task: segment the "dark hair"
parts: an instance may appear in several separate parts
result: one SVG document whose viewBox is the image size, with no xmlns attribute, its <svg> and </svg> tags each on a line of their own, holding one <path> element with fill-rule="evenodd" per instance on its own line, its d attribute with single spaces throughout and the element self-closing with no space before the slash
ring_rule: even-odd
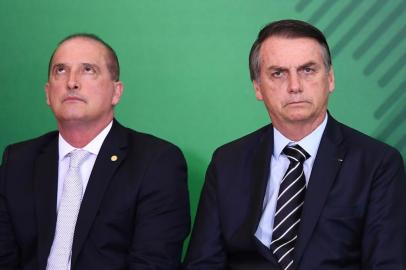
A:
<svg viewBox="0 0 406 270">
<path fill-rule="evenodd" d="M 77 38 L 89 39 L 97 42 L 103 45 L 107 50 L 107 55 L 108 57 L 107 62 L 107 66 L 110 72 L 112 80 L 114 81 L 118 81 L 119 80 L 120 70 L 118 58 L 116 53 L 110 45 L 97 36 L 93 34 L 85 33 L 76 33 L 66 37 L 59 42 L 57 46 L 53 52 L 49 61 L 48 70 L 48 76 L 50 75 L 52 62 L 54 55 L 57 50 L 64 42 L 72 39 Z"/>
<path fill-rule="evenodd" d="M 323 52 L 323 60 L 327 70 L 331 67 L 332 64 L 330 51 L 325 37 L 321 31 L 315 27 L 310 24 L 303 21 L 297 20 L 282 20 L 273 22 L 265 26 L 259 33 L 257 38 L 253 44 L 249 56 L 249 63 L 250 77 L 252 81 L 258 79 L 260 71 L 260 49 L 263 42 L 271 36 L 275 36 L 289 38 L 310 38 L 315 40 L 321 45 Z"/>
</svg>

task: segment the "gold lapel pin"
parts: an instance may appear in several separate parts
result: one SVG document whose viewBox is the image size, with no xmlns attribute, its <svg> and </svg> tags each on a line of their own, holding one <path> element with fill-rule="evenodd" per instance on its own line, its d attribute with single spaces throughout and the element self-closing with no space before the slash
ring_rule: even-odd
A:
<svg viewBox="0 0 406 270">
<path fill-rule="evenodd" d="M 115 162 L 116 160 L 117 162 L 118 157 L 116 155 L 112 155 L 111 157 L 111 161 Z"/>
</svg>

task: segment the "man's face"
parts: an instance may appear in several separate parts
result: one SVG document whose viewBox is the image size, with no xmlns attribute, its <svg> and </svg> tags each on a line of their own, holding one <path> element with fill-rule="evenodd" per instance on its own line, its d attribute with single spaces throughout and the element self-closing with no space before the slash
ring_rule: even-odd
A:
<svg viewBox="0 0 406 270">
<path fill-rule="evenodd" d="M 48 82 L 45 87 L 47 103 L 51 108 L 59 124 L 65 124 L 74 123 L 103 125 L 109 123 L 113 117 L 113 106 L 119 102 L 123 88 L 122 83 L 113 81 L 107 65 L 107 49 L 101 44 L 96 41 L 89 39 L 78 37 L 66 41 L 59 46 L 55 53 L 51 64 L 51 68 Z"/>
<path fill-rule="evenodd" d="M 278 129 L 288 126 L 307 124 L 320 124 L 326 114 L 329 93 L 333 91 L 334 87 L 334 76 L 332 67 L 327 71 L 323 61 L 323 53 L 321 45 L 315 40 L 308 38 L 295 38 L 271 37 L 264 41 L 260 49 L 260 71 L 259 78 L 254 81 L 254 85 L 256 96 L 258 100 L 263 100 L 274 125 Z"/>
</svg>

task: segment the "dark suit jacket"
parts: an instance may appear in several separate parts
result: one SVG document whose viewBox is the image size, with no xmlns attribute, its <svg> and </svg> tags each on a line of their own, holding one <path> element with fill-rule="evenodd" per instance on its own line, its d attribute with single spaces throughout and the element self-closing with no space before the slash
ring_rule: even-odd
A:
<svg viewBox="0 0 406 270">
<path fill-rule="evenodd" d="M 406 270 L 406 178 L 401 156 L 396 150 L 343 125 L 329 117 L 312 170 L 306 194 L 295 252 L 295 266 L 291 269 L 302 270 L 359 269 Z M 269 125 L 247 136 L 219 148 L 214 154 L 208 169 L 204 186 L 202 192 L 188 252 L 185 262 L 185 269 L 191 270 L 224 269 L 270 270 L 279 268 L 270 250 L 254 237 L 263 209 L 263 200 L 269 176 L 270 161 L 273 150 L 273 127 Z"/>
<path fill-rule="evenodd" d="M 179 265 L 183 242 L 189 231 L 190 223 L 186 165 L 183 155 L 177 147 L 160 139 L 125 128 L 115 121 L 101 148 L 93 168 L 82 202 L 76 226 L 72 250 L 72 270 L 155 269 L 177 269 Z M 9 146 L 5 151 L 1 168 L 0 191 L 0 269 L 22 269 L 26 270 L 45 269 L 55 230 L 57 214 L 56 208 L 58 169 L 58 132 L 52 132 L 38 138 Z M 111 155 L 117 155 L 117 161 L 111 161 Z"/>
</svg>

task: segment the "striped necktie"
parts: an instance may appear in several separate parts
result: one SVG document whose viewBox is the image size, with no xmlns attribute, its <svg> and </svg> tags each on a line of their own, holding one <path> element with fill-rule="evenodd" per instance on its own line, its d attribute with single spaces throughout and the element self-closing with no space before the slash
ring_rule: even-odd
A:
<svg viewBox="0 0 406 270">
<path fill-rule="evenodd" d="M 304 200 L 306 188 L 306 182 L 303 167 L 304 161 L 311 156 L 302 148 L 298 144 L 284 147 L 282 153 L 286 155 L 290 162 L 289 166 L 280 184 L 279 192 L 277 200 L 277 204 L 275 212 L 273 232 L 272 235 L 271 249 L 278 259 L 278 262 L 284 270 L 292 269 L 294 254 L 294 250 L 297 237 L 297 233 L 300 221 Z"/>
</svg>

